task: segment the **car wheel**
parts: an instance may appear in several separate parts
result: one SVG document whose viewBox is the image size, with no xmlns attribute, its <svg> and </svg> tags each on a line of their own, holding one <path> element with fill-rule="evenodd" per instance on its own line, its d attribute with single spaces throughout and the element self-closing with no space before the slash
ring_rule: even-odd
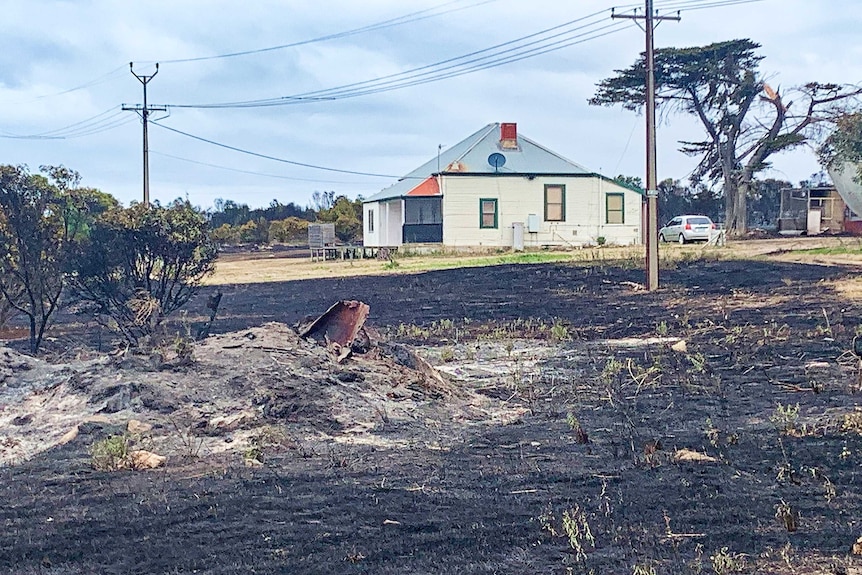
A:
<svg viewBox="0 0 862 575">
<path fill-rule="evenodd" d="M 680 233 L 679 238 L 678 236 L 678 241 L 680 245 L 684 245 L 686 242 L 686 238 L 685 240 L 684 234 Z"/>
<path fill-rule="evenodd" d="M 667 240 L 663 234 L 664 233 L 659 233 L 659 239 L 661 243 L 666 243 L 667 241 Z"/>
</svg>

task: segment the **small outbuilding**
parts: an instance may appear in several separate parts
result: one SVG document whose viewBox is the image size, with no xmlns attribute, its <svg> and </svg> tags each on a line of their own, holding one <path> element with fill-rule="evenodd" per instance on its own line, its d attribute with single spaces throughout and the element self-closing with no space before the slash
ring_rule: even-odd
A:
<svg viewBox="0 0 862 575">
<path fill-rule="evenodd" d="M 853 212 L 835 187 L 831 185 L 799 188 L 786 188 L 781 190 L 781 199 L 778 224 L 779 234 L 792 235 L 843 234 L 862 235 L 862 218 Z"/>
<path fill-rule="evenodd" d="M 522 249 L 526 247 L 576 247 L 601 243 L 624 245 L 641 243 L 643 191 L 614 181 L 567 159 L 518 133 L 515 123 L 492 123 L 439 154 L 389 187 L 368 199 L 363 204 L 364 244 L 371 247 L 396 247 L 405 244 L 436 244 L 456 248 L 492 247 Z"/>
</svg>

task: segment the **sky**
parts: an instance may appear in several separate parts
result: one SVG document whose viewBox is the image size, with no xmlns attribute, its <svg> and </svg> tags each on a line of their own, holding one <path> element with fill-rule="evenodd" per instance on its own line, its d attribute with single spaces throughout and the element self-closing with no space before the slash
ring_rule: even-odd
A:
<svg viewBox="0 0 862 575">
<path fill-rule="evenodd" d="M 149 128 L 151 198 L 165 203 L 180 197 L 208 210 L 218 198 L 259 207 L 276 201 L 308 205 L 315 190 L 367 198 L 490 122 L 517 122 L 519 133 L 592 170 L 611 177 L 621 174 L 644 177 L 644 116 L 618 108 L 588 106 L 598 82 L 634 62 L 644 47 L 644 33 L 629 20 L 610 20 L 610 8 L 623 12 L 643 3 L 602 0 L 317 0 L 203 0 L 119 2 L 112 0 L 6 0 L 0 26 L 0 164 L 27 164 L 33 172 L 43 165 L 64 165 L 81 173 L 82 185 L 107 191 L 125 204 L 142 198 L 142 122 L 135 112 L 121 109 L 143 103 L 142 83 L 132 74 L 155 75 L 147 85 L 148 105 L 168 108 L 151 114 Z M 699 45 L 747 37 L 761 44 L 761 72 L 781 91 L 810 81 L 862 84 L 862 1 L 852 0 L 654 0 L 660 14 L 681 11 L 681 22 L 665 21 L 656 29 L 655 47 Z M 692 117 L 662 116 L 658 133 L 658 178 L 686 179 L 697 161 L 677 151 L 679 140 L 699 140 L 703 131 Z M 811 149 L 804 148 L 776 158 L 767 176 L 798 182 L 821 170 Z M 523 53 L 503 51 L 527 43 L 534 52 L 490 68 L 476 59 L 486 55 L 498 60 Z M 211 107 L 205 105 L 263 100 L 279 105 Z M 465 60 L 474 61 L 458 69 L 451 66 Z M 504 44 L 528 36 L 519 44 Z"/>
</svg>

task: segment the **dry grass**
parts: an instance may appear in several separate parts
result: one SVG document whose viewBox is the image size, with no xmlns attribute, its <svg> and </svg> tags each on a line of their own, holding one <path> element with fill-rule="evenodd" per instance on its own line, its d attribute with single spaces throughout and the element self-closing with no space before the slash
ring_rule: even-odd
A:
<svg viewBox="0 0 862 575">
<path fill-rule="evenodd" d="M 841 296 L 850 300 L 862 300 L 862 278 L 855 277 L 838 280 L 825 282 L 827 286 L 832 288 Z"/>
<path fill-rule="evenodd" d="M 372 275 L 386 275 L 412 273 L 431 270 L 489 266 L 514 263 L 541 263 L 583 261 L 589 256 L 588 252 L 602 251 L 602 258 L 613 259 L 627 257 L 631 248 L 604 248 L 600 250 L 583 250 L 562 252 L 552 251 L 521 253 L 505 253 L 489 255 L 459 254 L 400 256 L 392 263 L 375 259 L 349 260 L 312 261 L 306 258 L 262 258 L 256 254 L 243 258 L 236 254 L 217 262 L 215 274 L 204 282 L 209 285 L 259 283 Z"/>
</svg>

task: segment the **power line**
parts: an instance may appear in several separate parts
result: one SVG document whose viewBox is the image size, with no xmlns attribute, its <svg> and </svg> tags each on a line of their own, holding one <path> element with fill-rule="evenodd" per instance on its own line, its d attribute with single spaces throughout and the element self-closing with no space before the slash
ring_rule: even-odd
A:
<svg viewBox="0 0 862 575">
<path fill-rule="evenodd" d="M 682 0 L 657 3 L 665 10 L 677 10 L 692 11 L 706 9 L 717 8 L 736 5 L 761 2 L 765 0 Z"/>
<path fill-rule="evenodd" d="M 13 102 L 3 102 L 7 105 L 15 105 L 24 104 L 44 99 L 63 95 L 91 87 L 101 84 L 107 81 L 113 76 L 118 75 L 126 66 L 122 65 L 94 79 L 67 89 L 52 93 L 35 96 L 29 99 Z"/>
<path fill-rule="evenodd" d="M 326 180 L 310 178 L 303 178 L 239 169 L 200 161 L 160 152 L 151 149 L 149 153 L 161 156 L 184 162 L 213 168 L 233 172 L 258 176 L 285 180 L 332 184 L 355 185 L 363 185 L 368 182 L 356 182 L 337 180 Z"/>
<path fill-rule="evenodd" d="M 337 100 L 391 91 L 442 80 L 496 67 L 541 55 L 605 36 L 625 28 L 617 23 L 600 27 L 601 17 L 608 10 L 601 10 L 579 18 L 486 48 L 393 74 L 334 87 L 285 96 L 251 100 L 193 104 L 167 104 L 171 108 L 219 109 L 269 107 Z M 658 3 L 664 9 L 695 10 L 758 2 L 762 0 L 670 0 Z M 633 4 L 621 6 L 623 10 L 631 11 Z M 583 22 L 580 26 L 572 27 Z"/>
<path fill-rule="evenodd" d="M 314 169 L 356 175 L 375 177 L 405 179 L 401 176 L 387 174 L 373 173 L 334 168 L 284 159 L 252 151 L 222 143 L 188 133 L 165 125 L 154 121 L 153 125 L 161 128 L 196 140 L 244 154 L 292 165 Z"/>
<path fill-rule="evenodd" d="M 549 48 L 545 46 L 536 48 L 510 56 L 493 60 L 481 65 L 472 66 L 464 69 L 421 79 L 402 83 L 389 87 L 350 92 L 338 95 L 335 99 L 340 99 L 380 93 L 439 81 L 497 67 L 534 57 L 599 38 L 621 31 L 629 27 L 625 25 L 613 24 L 600 28 L 595 31 L 610 29 L 609 31 L 599 34 L 594 34 L 582 39 L 565 42 L 556 42 L 549 45 L 555 47 Z"/>
<path fill-rule="evenodd" d="M 419 77 L 425 77 L 435 81 L 434 75 L 440 75 L 442 79 L 462 74 L 452 74 L 453 70 L 485 61 L 487 65 L 470 66 L 467 70 L 472 71 L 493 67 L 551 51 L 542 49 L 555 44 L 560 49 L 579 42 L 565 43 L 563 39 L 555 42 L 548 41 L 570 34 L 598 26 L 601 20 L 572 28 L 563 32 L 557 31 L 591 19 L 595 19 L 608 11 L 602 10 L 582 17 L 483 49 L 397 73 L 326 89 L 317 90 L 294 95 L 263 99 L 205 104 L 167 104 L 173 108 L 233 108 L 264 107 L 318 101 L 322 99 L 331 100 L 372 93 L 376 93 L 413 85 L 413 80 Z M 568 39 L 581 37 L 590 32 L 573 35 Z M 614 24 L 610 26 L 599 27 L 596 31 L 619 25 Z M 510 57 L 500 58 L 500 56 L 509 53 Z M 541 36 L 546 37 L 536 40 L 531 40 Z M 525 48 L 539 45 L 529 50 Z"/>
<path fill-rule="evenodd" d="M 479 61 L 484 58 L 490 58 L 497 55 L 533 45 L 596 25 L 597 22 L 580 26 L 568 31 L 555 33 L 546 38 L 529 42 L 521 46 L 510 48 L 500 51 L 499 49 L 544 35 L 590 19 L 593 19 L 607 11 L 601 10 L 580 18 L 575 19 L 528 35 L 482 49 L 403 72 L 380 77 L 370 80 L 349 84 L 334 88 L 304 93 L 303 96 L 323 94 L 348 88 L 366 85 L 389 79 L 411 74 L 432 68 L 436 68 L 487 53 L 492 52 L 489 56 L 469 60 L 465 63 L 471 63 Z M 463 65 L 459 63 L 452 67 Z"/>
<path fill-rule="evenodd" d="M 6 131 L 0 132 L 0 138 L 28 140 L 60 140 L 71 139 L 99 133 L 110 130 L 130 122 L 133 118 L 124 117 L 119 119 L 123 114 L 119 106 L 115 106 L 91 117 L 57 129 L 33 134 L 18 134 Z"/>
</svg>

